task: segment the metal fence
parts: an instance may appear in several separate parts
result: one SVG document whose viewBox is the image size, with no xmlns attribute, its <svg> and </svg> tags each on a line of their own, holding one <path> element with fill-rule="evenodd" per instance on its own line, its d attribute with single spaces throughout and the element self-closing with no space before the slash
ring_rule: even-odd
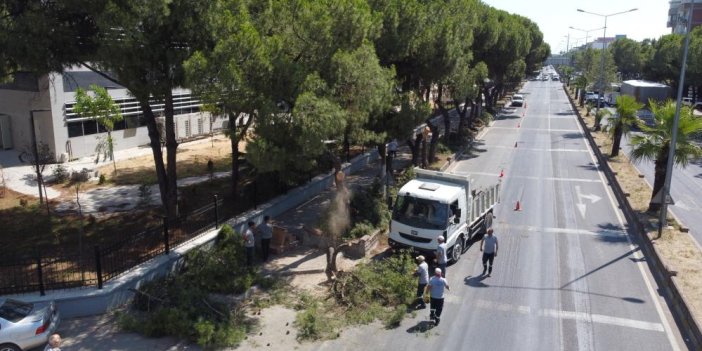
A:
<svg viewBox="0 0 702 351">
<path fill-rule="evenodd" d="M 164 219 L 161 225 L 130 236 L 104 247 L 94 246 L 92 255 L 85 253 L 52 253 L 51 255 L 39 253 L 29 256 L 19 256 L 3 255 L 0 259 L 0 295 L 38 292 L 42 295 L 48 290 L 95 286 L 101 290 L 104 283 L 159 255 L 170 252 L 171 247 L 176 247 L 213 228 L 218 227 L 220 222 L 219 212 L 222 202 L 216 195 L 211 203 L 178 218 L 173 224 Z"/>
</svg>

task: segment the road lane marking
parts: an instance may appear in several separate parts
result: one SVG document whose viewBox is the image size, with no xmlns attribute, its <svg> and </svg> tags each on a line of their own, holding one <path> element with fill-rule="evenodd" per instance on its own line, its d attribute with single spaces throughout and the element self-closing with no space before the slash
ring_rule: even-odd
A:
<svg viewBox="0 0 702 351">
<path fill-rule="evenodd" d="M 572 178 L 565 178 L 547 177 L 525 176 L 509 176 L 510 178 L 531 180 L 542 181 L 554 181 L 577 182 L 595 183 L 599 183 L 602 181 L 598 179 Z M 475 176 L 489 176 L 498 177 L 500 173 L 478 172 L 466 172 L 454 171 L 453 174 L 457 174 Z M 506 178 L 509 175 L 505 175 Z"/>
<path fill-rule="evenodd" d="M 563 320 L 571 320 L 617 326 L 659 332 L 665 332 L 664 326 L 660 323 L 650 322 L 598 314 L 591 314 L 580 312 L 551 309 L 534 309 L 529 306 L 519 305 L 513 305 L 505 303 L 480 299 L 474 302 L 477 308 L 492 310 L 496 310 L 504 312 L 515 312 L 524 315 L 543 317 L 548 317 Z"/>
<path fill-rule="evenodd" d="M 582 229 L 560 228 L 531 226 L 527 225 L 515 225 L 499 222 L 498 225 L 501 228 L 505 228 L 518 230 L 522 230 L 530 232 L 537 232 L 565 234 L 575 234 L 597 236 L 619 237 L 623 237 L 627 235 L 626 231 L 622 230 L 604 229 L 597 231 L 593 231 Z"/>
<path fill-rule="evenodd" d="M 586 149 L 552 149 L 534 148 L 530 148 L 522 147 L 518 149 L 521 151 L 528 151 L 549 152 L 584 152 L 586 153 L 590 151 Z M 512 146 L 494 145 L 489 147 L 494 148 L 512 149 L 515 148 Z"/>
<path fill-rule="evenodd" d="M 579 130 L 575 129 L 555 129 L 533 128 L 528 128 L 522 127 L 518 129 L 535 131 L 552 132 L 569 132 L 582 134 L 583 133 Z M 499 129 L 512 130 L 516 130 L 516 128 L 514 127 L 504 127 L 492 126 L 491 129 Z"/>
</svg>

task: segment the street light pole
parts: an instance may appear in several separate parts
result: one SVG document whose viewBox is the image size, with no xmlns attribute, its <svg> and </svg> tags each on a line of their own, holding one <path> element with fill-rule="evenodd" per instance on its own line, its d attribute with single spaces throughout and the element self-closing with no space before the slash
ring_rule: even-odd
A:
<svg viewBox="0 0 702 351">
<path fill-rule="evenodd" d="M 602 43 L 601 58 L 600 87 L 598 90 L 598 98 L 596 102 L 595 127 L 595 131 L 599 131 L 600 127 L 599 119 L 597 117 L 599 113 L 600 105 L 601 101 L 603 97 L 604 84 L 605 78 L 604 80 L 605 52 L 605 46 L 607 23 L 607 19 L 608 17 L 626 13 L 636 11 L 637 7 L 629 10 L 604 15 L 604 14 L 595 13 L 587 11 L 581 9 L 577 9 L 577 11 L 594 15 L 604 17 L 604 22 Z"/>
<path fill-rule="evenodd" d="M 589 35 L 589 33 L 598 30 L 602 29 L 605 27 L 601 27 L 593 29 L 585 30 L 571 26 L 568 28 L 575 30 L 582 31 L 580 32 L 585 32 L 585 46 L 587 46 Z"/>
<path fill-rule="evenodd" d="M 681 107 L 681 102 L 683 90 L 690 37 L 690 33 L 692 18 L 692 10 L 690 9 L 688 14 L 685 40 L 677 95 L 676 106 L 669 149 L 664 183 L 660 196 L 661 205 L 659 217 L 658 238 L 662 236 L 663 227 L 667 225 L 667 199 L 670 191 L 677 138 Z"/>
</svg>

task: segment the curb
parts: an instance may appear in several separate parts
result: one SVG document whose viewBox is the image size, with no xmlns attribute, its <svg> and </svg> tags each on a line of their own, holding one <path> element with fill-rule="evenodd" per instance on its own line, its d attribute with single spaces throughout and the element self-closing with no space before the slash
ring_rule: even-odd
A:
<svg viewBox="0 0 702 351">
<path fill-rule="evenodd" d="M 666 268 L 657 252 L 631 207 L 626 196 L 609 165 L 604 158 L 591 133 L 564 85 L 563 88 L 582 128 L 589 143 L 623 212 L 636 237 L 635 238 L 646 258 L 647 263 L 656 282 L 667 298 L 672 313 L 684 337 L 693 350 L 702 350 L 702 335 L 699 322 L 688 307 L 685 297 L 681 293 L 676 284 L 676 278 L 671 275 Z"/>
</svg>

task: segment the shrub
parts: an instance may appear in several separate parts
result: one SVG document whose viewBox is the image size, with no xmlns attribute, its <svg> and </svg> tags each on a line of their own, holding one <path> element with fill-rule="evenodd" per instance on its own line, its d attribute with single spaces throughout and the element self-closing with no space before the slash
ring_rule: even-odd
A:
<svg viewBox="0 0 702 351">
<path fill-rule="evenodd" d="M 482 111 L 480 118 L 486 125 L 493 121 L 494 117 L 492 114 L 486 111 Z"/>
<path fill-rule="evenodd" d="M 103 185 L 106 181 L 106 178 L 104 174 L 100 174 L 98 183 L 99 185 Z"/>
<path fill-rule="evenodd" d="M 69 175 L 69 173 L 65 166 L 61 164 L 57 164 L 53 169 L 52 175 L 57 183 L 63 183 L 68 179 Z"/>
<path fill-rule="evenodd" d="M 313 303 L 296 316 L 295 324 L 298 329 L 297 339 L 308 340 L 316 340 L 325 338 L 329 338 L 334 335 L 335 330 L 333 321 L 331 319 L 319 305 L 318 303 Z"/>
<path fill-rule="evenodd" d="M 72 172 L 70 177 L 72 182 L 76 183 L 85 182 L 90 179 L 90 170 L 84 168 L 80 171 L 76 171 Z"/>
<path fill-rule="evenodd" d="M 237 294 L 246 291 L 256 281 L 257 275 L 244 265 L 245 255 L 242 241 L 238 233 L 234 232 L 230 226 L 224 225 L 220 231 L 215 245 L 211 249 L 200 248 L 192 250 L 185 257 L 185 262 L 179 275 L 153 281 L 141 287 L 133 302 L 134 309 L 144 312 L 120 318 L 120 325 L 125 329 L 141 332 L 148 336 L 162 336 L 169 335 L 188 339 L 204 347 L 234 346 L 244 339 L 247 331 L 251 329 L 251 323 L 242 316 L 235 315 L 229 307 L 212 299 L 211 293 Z"/>
</svg>

